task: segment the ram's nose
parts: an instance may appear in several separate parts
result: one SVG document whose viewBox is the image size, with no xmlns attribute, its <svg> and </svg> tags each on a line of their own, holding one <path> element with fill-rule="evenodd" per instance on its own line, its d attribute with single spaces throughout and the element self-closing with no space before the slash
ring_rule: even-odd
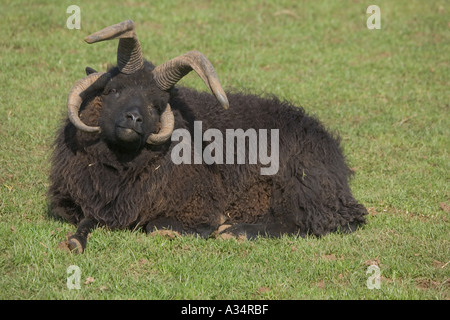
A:
<svg viewBox="0 0 450 320">
<path fill-rule="evenodd" d="M 125 112 L 124 116 L 126 120 L 126 122 L 134 124 L 143 121 L 142 115 L 136 110 L 131 110 L 133 111 L 129 111 Z"/>
</svg>

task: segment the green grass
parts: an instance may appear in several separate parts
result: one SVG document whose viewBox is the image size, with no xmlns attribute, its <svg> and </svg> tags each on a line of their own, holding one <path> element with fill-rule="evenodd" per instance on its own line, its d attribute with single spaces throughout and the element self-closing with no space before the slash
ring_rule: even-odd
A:
<svg viewBox="0 0 450 320">
<path fill-rule="evenodd" d="M 381 30 L 367 30 L 366 25 L 368 3 L 363 1 L 166 1 L 45 1 L 33 2 L 5 0 L 0 3 L 0 85 L 0 299 L 398 299 L 450 299 L 449 177 L 450 97 L 449 93 L 450 7 L 446 1 L 376 1 L 381 9 Z M 296 239 L 292 237 L 239 242 L 182 237 L 170 240 L 161 236 L 151 237 L 141 232 L 97 230 L 91 235 L 85 255 L 73 255 L 58 249 L 58 243 L 75 227 L 49 217 L 46 195 L 52 139 L 65 114 L 67 94 L 74 82 L 83 76 L 86 65 L 104 71 L 107 63 L 114 62 L 117 43 L 109 42 L 87 45 L 82 41 L 87 34 L 129 18 L 133 19 L 146 57 L 158 64 L 192 49 L 204 52 L 213 63 L 224 87 L 263 94 L 273 94 L 302 106 L 341 136 L 345 153 L 356 173 L 352 183 L 353 194 L 369 209 L 368 225 L 351 235 L 332 234 L 321 238 Z M 66 29 L 66 7 L 75 3 L 81 7 L 82 30 Z M 81 290 L 69 290 L 66 285 L 67 267 L 78 265 L 82 272 Z M 377 263 L 381 272 L 381 289 L 369 290 L 366 285 L 368 264 Z M 188 75 L 181 83 L 205 91 L 204 84 L 194 75 Z"/>
</svg>

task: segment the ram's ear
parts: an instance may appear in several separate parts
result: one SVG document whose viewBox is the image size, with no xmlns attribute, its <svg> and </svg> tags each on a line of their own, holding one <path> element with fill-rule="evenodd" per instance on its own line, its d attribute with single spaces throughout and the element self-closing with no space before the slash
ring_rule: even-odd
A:
<svg viewBox="0 0 450 320">
<path fill-rule="evenodd" d="M 85 69 L 86 75 L 89 75 L 93 73 L 97 73 L 98 72 L 94 69 L 90 67 L 86 67 Z"/>
</svg>

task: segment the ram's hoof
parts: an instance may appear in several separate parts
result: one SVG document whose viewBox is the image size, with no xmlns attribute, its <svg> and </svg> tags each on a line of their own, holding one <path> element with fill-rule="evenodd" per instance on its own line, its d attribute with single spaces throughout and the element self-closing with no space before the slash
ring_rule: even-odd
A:
<svg viewBox="0 0 450 320">
<path fill-rule="evenodd" d="M 79 253 L 79 254 L 83 253 L 84 249 L 84 248 L 81 242 L 74 236 L 71 236 L 67 241 L 67 245 L 70 251 L 74 253 Z"/>
</svg>

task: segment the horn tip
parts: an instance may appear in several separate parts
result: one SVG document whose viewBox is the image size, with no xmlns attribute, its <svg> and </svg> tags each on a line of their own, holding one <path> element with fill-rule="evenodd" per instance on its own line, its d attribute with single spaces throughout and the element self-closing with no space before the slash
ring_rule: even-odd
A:
<svg viewBox="0 0 450 320">
<path fill-rule="evenodd" d="M 224 103 L 223 106 L 226 111 L 227 110 L 229 109 L 229 104 L 227 100 L 225 105 Z"/>
<path fill-rule="evenodd" d="M 89 44 L 97 42 L 114 38 L 130 37 L 134 36 L 134 24 L 133 20 L 129 19 L 111 26 L 105 28 L 88 36 L 83 40 Z"/>
<path fill-rule="evenodd" d="M 224 109 L 227 110 L 229 109 L 229 102 L 226 95 L 225 94 L 217 93 L 216 92 L 216 97 L 219 102 Z"/>
<path fill-rule="evenodd" d="M 100 37 L 96 35 L 90 35 L 88 36 L 83 40 L 87 43 L 90 44 L 91 44 L 101 40 L 101 37 Z"/>
</svg>

